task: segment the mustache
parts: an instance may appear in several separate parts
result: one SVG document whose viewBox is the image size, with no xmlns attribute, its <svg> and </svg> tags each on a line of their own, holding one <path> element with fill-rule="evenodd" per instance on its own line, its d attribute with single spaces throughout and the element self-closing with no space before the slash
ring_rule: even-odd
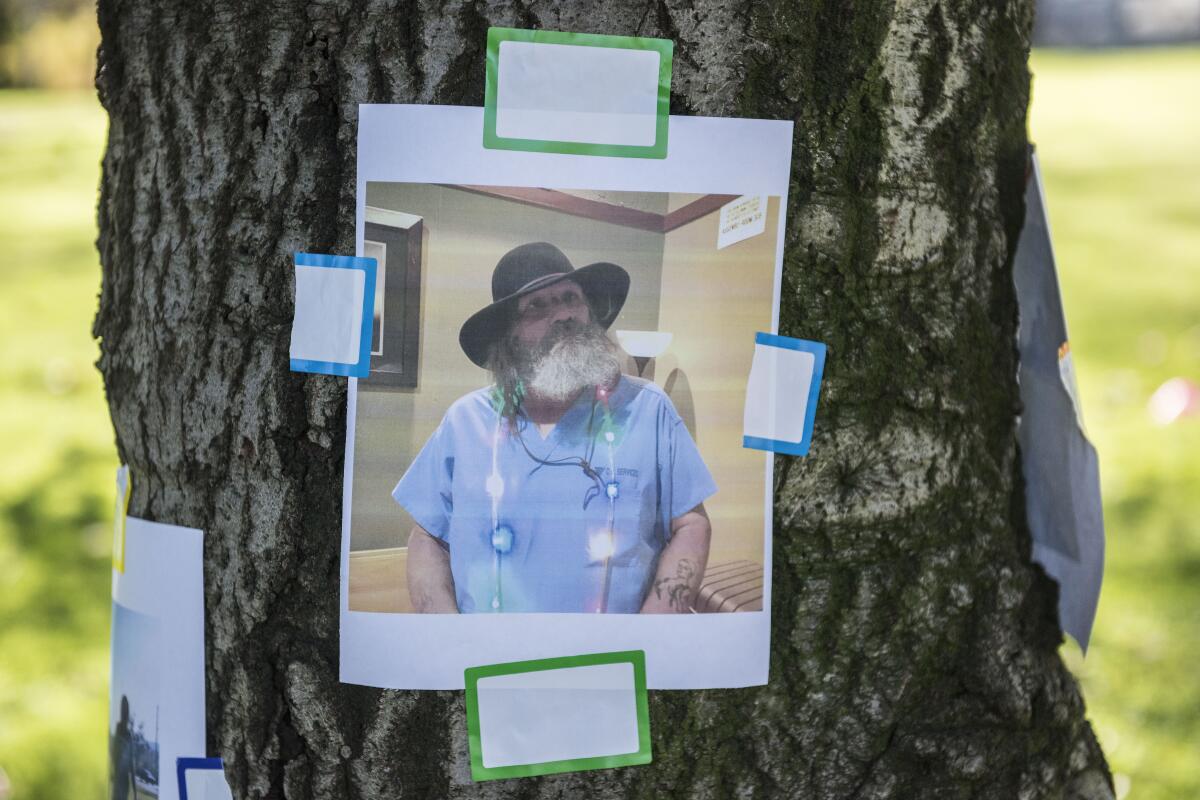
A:
<svg viewBox="0 0 1200 800">
<path fill-rule="evenodd" d="M 572 320 L 561 320 L 554 323 L 536 344 L 523 345 L 513 339 L 510 343 L 517 365 L 526 371 L 536 363 L 548 357 L 554 352 L 569 346 L 584 346 L 590 343 L 594 344 L 601 339 L 608 340 L 605 331 L 595 323 Z"/>
<path fill-rule="evenodd" d="M 567 319 L 558 321 L 553 324 L 534 349 L 537 355 L 543 355 L 565 340 L 573 336 L 581 336 L 585 334 L 596 335 L 604 335 L 600 327 L 589 323 L 585 324 L 576 320 Z"/>
</svg>

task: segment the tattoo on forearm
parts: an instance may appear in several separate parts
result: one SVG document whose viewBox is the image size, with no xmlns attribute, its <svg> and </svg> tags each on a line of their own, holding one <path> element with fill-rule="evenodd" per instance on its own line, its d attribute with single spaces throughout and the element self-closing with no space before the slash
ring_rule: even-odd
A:
<svg viewBox="0 0 1200 800">
<path fill-rule="evenodd" d="M 657 579 L 654 584 L 655 597 L 661 601 L 665 597 L 670 608 L 677 612 L 685 612 L 691 610 L 693 597 L 692 580 L 696 575 L 696 568 L 689 559 L 682 559 L 676 564 L 676 575 Z"/>
</svg>

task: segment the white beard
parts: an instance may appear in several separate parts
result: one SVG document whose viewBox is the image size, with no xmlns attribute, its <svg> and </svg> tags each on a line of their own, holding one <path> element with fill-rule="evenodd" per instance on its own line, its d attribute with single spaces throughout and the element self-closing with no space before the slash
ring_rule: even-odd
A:
<svg viewBox="0 0 1200 800">
<path fill-rule="evenodd" d="M 530 360 L 525 381 L 527 390 L 539 397 L 554 402 L 564 402 L 572 398 L 585 388 L 596 386 L 610 386 L 620 374 L 622 364 L 617 347 L 598 325 L 590 324 L 564 334 L 548 334 Z"/>
</svg>

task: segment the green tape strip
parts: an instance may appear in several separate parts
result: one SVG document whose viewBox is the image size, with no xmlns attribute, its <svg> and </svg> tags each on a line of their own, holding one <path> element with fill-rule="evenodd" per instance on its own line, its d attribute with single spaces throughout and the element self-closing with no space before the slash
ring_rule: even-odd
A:
<svg viewBox="0 0 1200 800">
<path fill-rule="evenodd" d="M 667 152 L 670 88 L 672 69 L 673 42 L 665 39 L 490 27 L 487 39 L 483 145 L 487 148 L 539 152 L 621 157 L 666 158 Z M 504 41 L 509 41 L 656 51 L 660 54 L 656 122 L 655 144 L 645 146 L 510 138 L 499 136 L 496 131 L 496 111 L 500 44 Z"/>
<path fill-rule="evenodd" d="M 644 651 L 637 650 L 522 661 L 468 668 L 465 672 L 466 709 L 472 780 L 482 781 L 611 768 L 652 763 Z M 632 753 L 490 768 L 483 766 L 478 701 L 478 682 L 481 678 L 615 663 L 630 663 L 633 667 L 639 748 Z"/>
</svg>

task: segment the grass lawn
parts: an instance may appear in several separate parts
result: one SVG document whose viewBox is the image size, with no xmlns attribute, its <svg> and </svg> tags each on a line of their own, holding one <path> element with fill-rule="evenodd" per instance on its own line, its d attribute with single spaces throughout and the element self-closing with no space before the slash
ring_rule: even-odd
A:
<svg viewBox="0 0 1200 800">
<path fill-rule="evenodd" d="M 1122 790 L 1133 800 L 1176 800 L 1200 797 L 1200 516 L 1200 417 L 1157 427 L 1146 413 L 1147 397 L 1167 378 L 1183 375 L 1200 384 L 1200 48 L 1096 53 L 1036 52 L 1030 129 L 1040 155 L 1055 249 L 1088 432 L 1100 455 L 1107 539 L 1107 565 L 1095 632 L 1086 660 L 1070 645 L 1063 652 L 1083 684 L 1089 712 Z"/>
<path fill-rule="evenodd" d="M 1200 418 L 1156 428 L 1145 411 L 1146 398 L 1164 379 L 1181 374 L 1200 382 L 1200 49 L 1137 52 L 1036 54 L 1031 134 L 1039 149 L 1088 432 L 1100 452 L 1108 539 L 1108 567 L 1092 649 L 1085 661 L 1069 643 L 1062 652 L 1084 683 L 1088 706 L 1119 783 L 1133 800 L 1200 797 L 1200 515 Z M 5 573 L 0 599 L 0 766 L 12 780 L 15 800 L 99 800 L 105 793 L 108 652 L 110 516 L 116 460 L 90 330 L 99 284 L 93 223 L 105 118 L 92 96 L 0 92 L 0 243 L 7 260 L 0 272 L 0 475 L 0 560 Z"/>
<path fill-rule="evenodd" d="M 93 94 L 0 93 L 0 292 L 0 560 L 4 573 L 0 595 L 0 766 L 12 782 L 14 800 L 89 800 L 105 793 L 111 524 L 116 456 L 100 378 L 93 366 L 99 351 L 90 334 L 99 288 L 99 269 L 94 243 L 99 163 L 107 121 Z"/>
</svg>

